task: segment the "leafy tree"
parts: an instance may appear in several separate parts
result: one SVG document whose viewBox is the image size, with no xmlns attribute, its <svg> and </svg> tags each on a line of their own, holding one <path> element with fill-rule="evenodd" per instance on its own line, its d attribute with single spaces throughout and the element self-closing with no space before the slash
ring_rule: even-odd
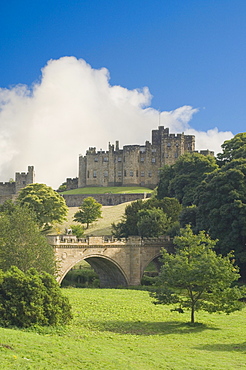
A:
<svg viewBox="0 0 246 370">
<path fill-rule="evenodd" d="M 93 197 L 88 197 L 86 198 L 85 198 L 82 204 L 79 208 L 79 211 L 75 213 L 74 217 L 74 221 L 79 222 L 86 225 L 87 230 L 90 224 L 94 221 L 98 220 L 97 219 L 103 217 L 101 216 L 102 210 L 101 212 L 102 205 L 96 201 Z"/>
<path fill-rule="evenodd" d="M 144 236 L 140 230 L 142 230 L 141 222 L 146 223 L 148 218 L 150 222 L 149 226 L 146 225 L 146 227 L 153 227 L 153 223 L 155 219 L 157 229 L 159 230 L 158 224 L 159 224 L 158 217 L 161 217 L 164 221 L 163 225 L 166 225 L 163 230 L 167 231 L 167 224 L 170 228 L 177 220 L 182 207 L 176 199 L 166 197 L 160 200 L 156 198 L 151 198 L 145 201 L 140 200 L 130 203 L 125 209 L 125 213 L 121 221 L 117 224 L 113 223 L 112 225 L 113 235 L 119 238 L 122 237 L 127 237 L 131 235 L 140 235 Z M 155 217 L 153 212 L 146 212 L 146 215 L 144 222 L 139 220 L 141 214 L 145 215 L 144 211 L 150 210 L 155 210 L 159 209 Z M 148 230 L 143 231 L 146 237 L 148 233 Z M 149 233 L 154 237 L 153 232 Z M 159 231 L 156 233 L 160 235 Z M 139 212 L 143 211 L 142 213 Z"/>
<path fill-rule="evenodd" d="M 44 184 L 39 184 L 31 184 L 20 190 L 18 197 L 18 203 L 22 206 L 27 205 L 35 212 L 38 225 L 45 230 L 50 229 L 51 225 L 56 222 L 61 223 L 65 220 L 68 210 L 64 198 L 55 191 L 50 187 Z"/>
<path fill-rule="evenodd" d="M 194 194 L 196 188 L 206 176 L 209 173 L 217 169 L 218 166 L 214 157 L 210 156 L 205 156 L 201 154 L 197 153 L 188 153 L 183 155 L 171 166 L 164 166 L 161 171 L 159 184 L 157 190 L 157 198 L 161 199 L 165 197 L 173 197 L 177 199 L 184 206 L 189 206 L 193 204 Z"/>
<path fill-rule="evenodd" d="M 196 226 L 198 230 L 205 230 L 210 234 L 212 238 L 219 238 L 216 248 L 218 252 L 225 254 L 234 249 L 238 265 L 245 267 L 246 263 L 246 199 L 246 159 L 238 159 L 230 162 L 223 166 L 218 170 L 208 175 L 197 189 L 195 200 L 197 207 Z"/>
<path fill-rule="evenodd" d="M 188 308 L 191 312 L 191 323 L 195 322 L 195 312 L 202 309 L 209 312 L 225 312 L 228 314 L 243 307 L 243 303 L 238 300 L 242 297 L 242 291 L 236 286 L 232 287 L 232 283 L 238 280 L 240 276 L 238 272 L 239 270 L 233 263 L 233 255 L 229 254 L 224 257 L 217 255 L 213 249 L 216 243 L 202 231 L 197 235 L 194 235 L 190 227 L 188 225 L 185 229 L 181 229 L 181 236 L 174 238 L 174 243 L 177 247 L 176 254 L 170 254 L 163 250 L 162 255 L 163 265 L 161 269 L 160 278 L 161 285 L 151 296 L 155 298 L 155 304 L 178 304 L 177 311 L 183 312 L 183 308 Z"/>
<path fill-rule="evenodd" d="M 230 140 L 225 141 L 222 145 L 222 152 L 217 155 L 219 165 L 221 166 L 235 159 L 244 158 L 246 159 L 246 133 L 240 133 L 236 135 Z"/>
<path fill-rule="evenodd" d="M 70 227 L 72 231 L 72 232 L 77 238 L 81 238 L 84 234 L 84 229 L 82 225 L 70 225 Z"/>
<path fill-rule="evenodd" d="M 170 221 L 167 216 L 161 209 L 156 208 L 152 208 L 150 209 L 143 209 L 138 211 L 137 215 L 138 221 L 137 220 L 138 234 L 142 237 L 156 237 L 162 235 L 164 235 L 168 229 L 170 225 Z"/>
<path fill-rule="evenodd" d="M 54 277 L 46 273 L 39 274 L 35 269 L 30 269 L 25 273 L 14 266 L 5 273 L 1 272 L 0 285 L 0 325 L 6 327 L 16 326 L 19 327 L 28 327 L 34 325 L 39 325 L 43 326 L 50 325 L 63 325 L 69 322 L 72 317 L 70 305 L 66 297 L 62 296 L 59 286 Z"/>
<path fill-rule="evenodd" d="M 41 235 L 40 230 L 35 221 L 35 213 L 25 206 L 15 205 L 12 203 L 8 202 L 0 214 L 0 228 L 1 232 L 0 237 L 0 268 L 6 271 L 8 269 L 13 265 L 17 266 L 21 270 L 25 272 L 32 267 L 36 268 L 39 272 L 44 271 L 48 272 L 52 274 L 55 272 L 55 257 L 53 248 L 48 243 L 45 236 Z"/>
</svg>

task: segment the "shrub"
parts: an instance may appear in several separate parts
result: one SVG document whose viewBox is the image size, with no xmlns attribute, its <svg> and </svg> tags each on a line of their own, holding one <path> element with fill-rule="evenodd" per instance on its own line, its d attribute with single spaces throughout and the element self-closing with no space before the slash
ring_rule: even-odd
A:
<svg viewBox="0 0 246 370">
<path fill-rule="evenodd" d="M 34 325 L 46 326 L 51 325 L 63 325 L 68 323 L 72 319 L 71 307 L 66 297 L 62 296 L 60 288 L 54 277 L 46 272 L 40 274 L 34 269 L 30 269 L 25 273 L 14 266 L 5 273 L 1 272 L 0 277 L 0 325 L 6 327 L 16 326 L 19 327 L 28 327 Z"/>
</svg>

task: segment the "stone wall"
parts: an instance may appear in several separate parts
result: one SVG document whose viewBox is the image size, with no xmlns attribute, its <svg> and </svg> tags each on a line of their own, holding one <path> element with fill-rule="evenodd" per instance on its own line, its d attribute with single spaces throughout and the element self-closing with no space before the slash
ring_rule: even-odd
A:
<svg viewBox="0 0 246 370">
<path fill-rule="evenodd" d="M 98 202 L 104 206 L 108 206 L 115 205 L 136 200 L 141 199 L 149 198 L 152 195 L 149 193 L 141 193 L 137 194 L 82 194 L 72 195 L 64 194 L 63 196 L 65 200 L 68 207 L 80 207 L 84 199 L 91 196 L 92 197 Z"/>
</svg>

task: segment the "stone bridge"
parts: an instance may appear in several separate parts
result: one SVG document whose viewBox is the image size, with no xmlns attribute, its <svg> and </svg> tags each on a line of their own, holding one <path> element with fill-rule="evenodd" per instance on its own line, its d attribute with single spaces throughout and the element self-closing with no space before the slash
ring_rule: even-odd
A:
<svg viewBox="0 0 246 370">
<path fill-rule="evenodd" d="M 71 268 L 81 261 L 86 260 L 96 272 L 99 276 L 101 287 L 133 286 L 141 284 L 141 279 L 145 270 L 149 263 L 153 261 L 158 264 L 158 258 L 163 247 L 170 251 L 174 250 L 170 239 L 166 237 L 156 238 L 150 238 L 130 237 L 127 239 L 122 239 L 118 240 L 110 237 L 90 237 L 79 239 L 72 235 L 55 235 L 53 236 L 48 236 L 49 243 L 54 247 L 59 268 L 57 280 L 60 284 Z"/>
</svg>

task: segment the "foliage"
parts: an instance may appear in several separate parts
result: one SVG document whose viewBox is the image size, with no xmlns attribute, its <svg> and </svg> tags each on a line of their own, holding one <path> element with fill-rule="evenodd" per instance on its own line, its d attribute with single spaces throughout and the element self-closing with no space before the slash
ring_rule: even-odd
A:
<svg viewBox="0 0 246 370">
<path fill-rule="evenodd" d="M 1 232 L 0 237 L 0 268 L 6 271 L 8 269 L 13 265 L 17 266 L 21 270 L 25 272 L 32 267 L 36 268 L 39 272 L 44 271 L 53 274 L 55 270 L 55 261 L 54 250 L 48 243 L 45 237 L 41 234 L 38 226 L 35 222 L 35 214 L 30 209 L 25 206 L 15 205 L 9 202 L 4 205 L 0 214 L 0 228 Z"/>
<path fill-rule="evenodd" d="M 185 229 L 181 229 L 181 236 L 174 237 L 174 243 L 177 247 L 176 254 L 170 254 L 163 250 L 162 257 L 163 261 L 163 265 L 161 269 L 160 278 L 161 285 L 156 292 L 151 294 L 156 299 L 155 303 L 166 304 L 178 304 L 178 309 L 182 312 L 183 308 L 187 308 L 191 310 L 191 323 L 194 323 L 194 319 L 195 311 L 202 309 L 209 312 L 213 312 L 220 311 L 228 314 L 243 307 L 243 304 L 239 300 L 242 296 L 240 289 L 236 287 L 231 287 L 232 283 L 240 277 L 239 270 L 233 263 L 233 255 L 229 254 L 224 257 L 217 255 L 213 249 L 216 243 L 202 231 L 197 235 L 194 235 L 189 225 Z"/>
<path fill-rule="evenodd" d="M 223 166 L 218 170 L 210 174 L 201 184 L 197 189 L 195 202 L 197 206 L 196 227 L 199 230 L 205 230 L 210 234 L 212 238 L 219 238 L 216 248 L 218 252 L 225 254 L 232 250 L 235 250 L 235 255 L 239 264 L 246 263 L 246 248 L 245 250 L 246 239 L 246 159 L 238 159 L 230 162 Z"/>
<path fill-rule="evenodd" d="M 137 222 L 138 234 L 142 237 L 156 237 L 162 235 L 164 235 L 168 229 L 170 225 L 170 221 L 167 216 L 161 209 L 156 208 L 153 208 L 149 209 L 143 209 L 138 211 L 137 216 Z"/>
<path fill-rule="evenodd" d="M 112 225 L 113 235 L 119 238 L 122 237 L 127 237 L 131 235 L 152 236 L 157 236 L 166 233 L 168 229 L 172 227 L 178 219 L 178 217 L 182 207 L 176 199 L 167 197 L 160 200 L 153 197 L 145 201 L 138 200 L 126 206 L 124 215 L 121 221 L 117 224 L 113 223 Z"/>
<path fill-rule="evenodd" d="M 158 199 L 161 199 L 165 197 L 173 197 L 177 199 L 184 206 L 189 206 L 193 204 L 194 194 L 196 188 L 201 182 L 207 174 L 217 169 L 218 167 L 215 158 L 211 156 L 205 156 L 201 154 L 197 153 L 187 153 L 178 158 L 178 160 L 171 166 L 164 166 L 161 171 L 159 185 L 158 183 L 157 194 Z"/>
<path fill-rule="evenodd" d="M 100 284 L 99 278 L 97 273 L 91 268 L 83 268 L 85 267 L 77 269 L 73 269 L 68 272 L 64 278 L 62 282 L 62 287 L 70 286 L 71 287 L 83 288 L 94 287 L 99 288 Z"/>
<path fill-rule="evenodd" d="M 57 192 L 65 192 L 67 189 L 67 182 L 65 182 L 61 184 L 57 190 Z"/>
<path fill-rule="evenodd" d="M 79 211 L 75 213 L 74 217 L 74 221 L 79 222 L 86 225 L 87 230 L 90 224 L 94 221 L 95 221 L 99 218 L 101 218 L 101 215 L 102 211 L 101 212 L 102 205 L 96 201 L 93 197 L 88 197 L 86 198 L 85 198 L 82 204 L 79 208 Z"/>
<path fill-rule="evenodd" d="M 35 269 L 30 269 L 25 273 L 16 267 L 13 267 L 3 274 L 0 284 L 0 325 L 6 327 L 16 326 L 19 327 L 28 327 L 34 325 L 63 325 L 69 322 L 72 317 L 71 312 L 71 308 L 66 297 L 62 296 L 59 286 L 54 277 L 46 273 L 39 274 Z"/>
<path fill-rule="evenodd" d="M 246 132 L 244 133 L 240 133 L 236 135 L 231 139 L 224 142 L 221 147 L 222 147 L 222 152 L 217 155 L 219 165 L 221 166 L 235 159 L 243 158 L 246 159 Z"/>
<path fill-rule="evenodd" d="M 74 225 L 70 225 L 70 227 L 72 231 L 73 235 L 74 235 L 78 238 L 81 238 L 84 234 L 84 229 L 82 225 L 76 224 L 78 225 L 72 224 Z"/>
<path fill-rule="evenodd" d="M 64 221 L 66 217 L 68 210 L 64 198 L 55 191 L 50 187 L 44 184 L 39 184 L 31 184 L 20 190 L 18 197 L 18 202 L 21 206 L 28 205 L 35 213 L 37 222 L 40 228 L 47 229 L 54 223 L 60 223 Z"/>
</svg>

